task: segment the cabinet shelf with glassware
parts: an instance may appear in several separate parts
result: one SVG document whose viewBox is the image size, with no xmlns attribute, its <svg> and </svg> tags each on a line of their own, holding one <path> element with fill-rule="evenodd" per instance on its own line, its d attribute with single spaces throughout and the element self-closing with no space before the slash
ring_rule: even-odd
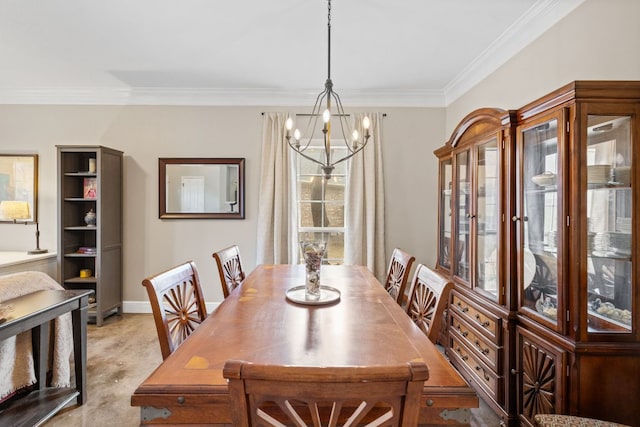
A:
<svg viewBox="0 0 640 427">
<path fill-rule="evenodd" d="M 98 326 L 102 325 L 104 318 L 114 313 L 121 313 L 122 307 L 122 152 L 103 146 L 66 146 L 58 146 L 58 192 L 59 246 L 58 250 L 61 284 L 67 289 L 91 289 L 95 293 L 90 297 L 89 314 Z"/>
<path fill-rule="evenodd" d="M 507 256 L 508 226 L 505 215 L 510 211 L 505 199 L 509 157 L 513 155 L 514 127 L 512 112 L 495 109 L 480 109 L 470 114 L 462 120 L 445 146 L 434 152 L 439 160 L 440 180 L 440 225 L 438 257 L 436 269 L 453 281 L 454 287 L 450 295 L 447 313 L 446 352 L 454 366 L 508 425 L 514 401 L 510 392 L 513 388 L 508 371 L 513 353 L 508 343 L 515 330 L 515 306 L 509 305 L 513 289 L 507 276 L 503 257 Z"/>
<path fill-rule="evenodd" d="M 640 82 L 574 82 L 518 110 L 516 157 L 516 182 L 512 196 L 516 201 L 513 219 L 515 239 L 512 276 L 516 278 L 518 290 L 518 328 L 516 336 L 516 363 L 513 370 L 517 386 L 517 409 L 520 425 L 532 426 L 535 413 L 566 413 L 632 425 L 636 422 L 637 408 L 626 397 L 640 394 L 640 375 L 630 374 L 640 372 L 640 325 L 636 311 L 640 304 L 640 292 L 635 283 L 640 271 L 634 260 L 633 234 L 637 220 L 633 214 L 640 206 L 636 176 L 631 172 L 638 162 L 640 95 Z M 542 391 L 538 386 L 546 375 L 553 380 L 553 387 Z M 533 358 L 546 363 L 547 374 L 543 373 Z"/>
</svg>

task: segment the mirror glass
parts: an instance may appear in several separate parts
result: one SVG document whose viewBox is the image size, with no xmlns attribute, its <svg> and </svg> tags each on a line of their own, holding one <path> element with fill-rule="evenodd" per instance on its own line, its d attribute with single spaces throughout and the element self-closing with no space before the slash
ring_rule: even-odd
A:
<svg viewBox="0 0 640 427">
<path fill-rule="evenodd" d="M 244 158 L 159 158 L 159 165 L 159 218 L 166 219 L 188 218 L 195 219 L 244 219 Z"/>
<path fill-rule="evenodd" d="M 37 221 L 37 174 L 38 168 L 37 155 L 16 155 L 0 154 L 0 222 L 8 222 L 29 223 Z"/>
</svg>

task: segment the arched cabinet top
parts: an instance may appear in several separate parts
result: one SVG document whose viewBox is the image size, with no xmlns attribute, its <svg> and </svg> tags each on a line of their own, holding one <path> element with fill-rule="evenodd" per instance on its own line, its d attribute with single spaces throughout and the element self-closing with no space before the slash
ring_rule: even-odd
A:
<svg viewBox="0 0 640 427">
<path fill-rule="evenodd" d="M 498 108 L 480 108 L 470 113 L 462 119 L 452 133 L 451 137 L 447 143 L 450 147 L 455 147 L 465 140 L 473 139 L 477 136 L 486 134 L 490 132 L 494 132 L 502 127 L 504 119 L 508 120 L 506 124 L 511 123 L 509 111 Z"/>
</svg>

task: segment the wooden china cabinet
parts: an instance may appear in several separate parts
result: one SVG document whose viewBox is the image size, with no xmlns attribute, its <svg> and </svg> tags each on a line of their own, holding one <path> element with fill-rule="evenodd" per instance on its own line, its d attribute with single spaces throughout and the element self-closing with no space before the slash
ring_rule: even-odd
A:
<svg viewBox="0 0 640 427">
<path fill-rule="evenodd" d="M 639 264 L 634 261 L 640 254 L 634 234 L 640 225 L 636 212 L 640 209 L 640 175 L 635 170 L 640 158 L 640 82 L 575 81 L 515 111 L 490 120 L 484 108 L 463 119 L 445 148 L 436 151 L 440 161 L 440 231 L 438 270 L 452 278 L 456 287 L 450 298 L 447 351 L 456 366 L 503 420 L 503 424 L 531 426 L 536 413 L 563 413 L 640 426 L 640 377 Z M 482 148 L 492 148 L 494 135 L 498 143 L 494 164 Z M 500 199 L 492 205 L 491 194 Z M 501 150 L 500 137 L 506 142 Z"/>
<path fill-rule="evenodd" d="M 454 281 L 447 312 L 448 338 L 445 347 L 450 360 L 467 380 L 503 420 L 507 424 L 510 412 L 515 412 L 514 382 L 508 373 L 515 360 L 513 353 L 515 330 L 516 307 L 508 269 L 509 245 L 511 229 L 508 213 L 512 210 L 508 193 L 513 172 L 514 113 L 499 109 L 484 108 L 473 112 L 464 118 L 455 130 L 446 145 L 435 152 L 439 159 L 440 209 L 439 251 L 436 269 Z"/>
</svg>

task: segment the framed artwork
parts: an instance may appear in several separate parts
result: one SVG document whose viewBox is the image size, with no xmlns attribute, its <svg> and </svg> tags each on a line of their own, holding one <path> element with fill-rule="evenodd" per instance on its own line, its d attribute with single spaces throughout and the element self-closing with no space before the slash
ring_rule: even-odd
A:
<svg viewBox="0 0 640 427">
<path fill-rule="evenodd" d="M 0 223 L 8 222 L 31 223 L 37 222 L 38 157 L 37 155 L 30 155 L 0 154 Z"/>
</svg>

